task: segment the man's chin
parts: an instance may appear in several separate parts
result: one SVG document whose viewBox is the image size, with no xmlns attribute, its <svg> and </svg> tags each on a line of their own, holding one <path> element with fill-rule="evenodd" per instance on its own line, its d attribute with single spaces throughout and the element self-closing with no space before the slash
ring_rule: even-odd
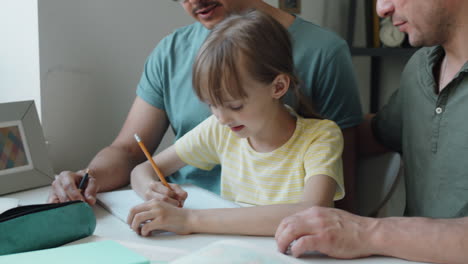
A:
<svg viewBox="0 0 468 264">
<path fill-rule="evenodd" d="M 211 30 L 225 18 L 218 18 L 216 19 L 212 19 L 208 21 L 204 20 L 205 21 L 200 21 L 201 24 L 206 28 L 210 30 Z"/>
</svg>

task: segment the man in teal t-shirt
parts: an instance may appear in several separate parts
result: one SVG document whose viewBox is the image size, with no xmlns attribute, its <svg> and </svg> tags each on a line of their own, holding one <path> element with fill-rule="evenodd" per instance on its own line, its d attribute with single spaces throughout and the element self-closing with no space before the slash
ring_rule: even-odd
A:
<svg viewBox="0 0 468 264">
<path fill-rule="evenodd" d="M 145 159 L 131 135 L 137 131 L 150 151 L 155 151 L 169 124 L 178 139 L 206 118 L 211 115 L 209 108 L 197 98 L 192 89 L 191 71 L 193 61 L 200 47 L 212 28 L 231 12 L 238 12 L 253 8 L 271 15 L 287 28 L 292 37 L 296 71 L 302 82 L 302 91 L 314 104 L 318 113 L 324 117 L 334 121 L 343 129 L 347 146 L 355 144 L 351 140 L 354 127 L 362 121 L 362 115 L 357 86 L 347 43 L 333 33 L 312 23 L 273 7 L 260 0 L 236 0 L 190 1 L 180 1 L 186 12 L 194 17 L 198 22 L 178 29 L 162 40 L 148 58 L 137 91 L 137 98 L 119 135 L 112 145 L 100 152 L 90 164 L 92 175 L 97 184 L 91 184 L 91 189 L 84 192 L 93 198 L 98 185 L 100 191 L 113 189 L 127 182 L 131 169 Z M 188 166 L 168 178 L 174 183 L 192 183 L 219 194 L 220 182 L 220 167 L 210 171 L 201 171 L 193 167 Z M 74 177 L 81 178 L 81 173 L 64 172 L 54 184 L 54 188 L 50 200 L 64 200 L 63 195 L 66 184 L 74 180 L 66 180 Z M 293 104 L 293 95 L 287 95 L 284 103 Z M 352 194 L 352 181 L 348 181 L 345 187 L 351 186 L 347 192 Z M 69 197 L 81 198 L 72 193 Z M 352 153 L 352 148 L 348 148 L 348 152 Z"/>
</svg>

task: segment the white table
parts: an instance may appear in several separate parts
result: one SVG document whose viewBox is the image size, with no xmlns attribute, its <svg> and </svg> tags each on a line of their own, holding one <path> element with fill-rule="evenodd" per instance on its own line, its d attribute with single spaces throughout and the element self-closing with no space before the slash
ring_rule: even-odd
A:
<svg viewBox="0 0 468 264">
<path fill-rule="evenodd" d="M 96 205 L 93 209 L 97 219 L 97 226 L 94 234 L 103 238 L 156 246 L 177 248 L 189 251 L 194 251 L 213 242 L 223 239 L 230 239 L 243 240 L 271 250 L 276 250 L 276 244 L 273 237 L 240 236 L 228 235 L 216 235 L 202 234 L 180 235 L 141 237 L 131 230 L 129 226 L 111 214 L 100 206 Z M 299 259 L 305 263 L 328 263 L 332 264 L 349 263 L 395 264 L 412 263 L 417 263 L 398 259 L 378 256 L 354 260 L 338 260 L 319 255 L 314 255 L 309 257 Z M 50 186 L 6 195 L 2 197 L 16 198 L 20 200 L 20 205 L 45 203 L 46 202 Z"/>
</svg>

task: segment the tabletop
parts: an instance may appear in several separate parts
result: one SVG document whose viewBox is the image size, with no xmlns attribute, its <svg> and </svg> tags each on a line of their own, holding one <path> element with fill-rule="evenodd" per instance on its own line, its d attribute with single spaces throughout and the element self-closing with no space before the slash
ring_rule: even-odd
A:
<svg viewBox="0 0 468 264">
<path fill-rule="evenodd" d="M 96 229 L 93 235 L 108 239 L 143 244 L 147 246 L 154 246 L 175 248 L 191 252 L 201 248 L 213 242 L 226 239 L 232 239 L 244 241 L 269 250 L 277 250 L 275 241 L 273 237 L 225 235 L 200 234 L 180 235 L 156 235 L 149 237 L 142 237 L 137 234 L 126 224 L 100 206 L 96 204 L 93 208 L 97 221 Z M 375 256 L 361 259 L 351 260 L 340 260 L 331 258 L 318 254 L 311 254 L 310 256 L 299 258 L 302 263 L 327 263 L 332 264 L 355 263 L 392 264 L 415 263 L 421 262 L 412 262 L 389 257 Z M 38 204 L 46 202 L 50 187 L 43 187 L 35 189 L 4 195 L 0 197 L 13 198 L 19 199 L 20 205 Z"/>
</svg>

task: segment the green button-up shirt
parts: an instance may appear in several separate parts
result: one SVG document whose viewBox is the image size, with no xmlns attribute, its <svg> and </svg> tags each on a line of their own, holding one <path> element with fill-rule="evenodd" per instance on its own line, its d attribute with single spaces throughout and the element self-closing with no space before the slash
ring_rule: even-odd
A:
<svg viewBox="0 0 468 264">
<path fill-rule="evenodd" d="M 437 94 L 438 86 L 433 74 L 444 57 L 444 50 L 440 47 L 422 48 L 410 59 L 403 72 L 399 90 L 395 92 L 389 102 L 376 116 L 373 121 L 374 134 L 383 145 L 402 153 L 405 167 L 406 192 L 407 200 L 406 215 L 442 218 L 468 216 L 468 61 L 441 93 Z"/>
</svg>

